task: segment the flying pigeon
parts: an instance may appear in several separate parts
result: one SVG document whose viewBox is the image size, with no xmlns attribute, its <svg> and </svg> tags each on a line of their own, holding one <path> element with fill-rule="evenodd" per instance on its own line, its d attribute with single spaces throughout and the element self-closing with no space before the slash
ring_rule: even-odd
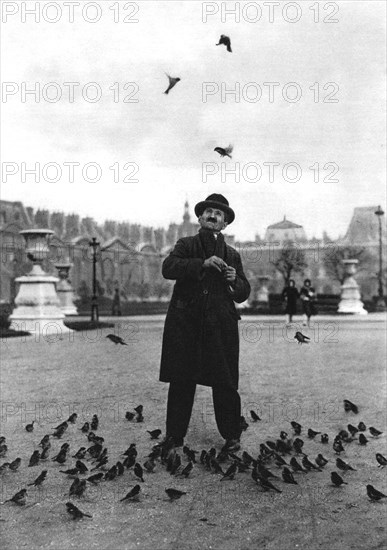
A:
<svg viewBox="0 0 387 550">
<path fill-rule="evenodd" d="M 116 344 L 127 345 L 122 338 L 113 334 L 109 334 L 105 337 L 107 338 Z"/>
<path fill-rule="evenodd" d="M 231 154 L 233 150 L 233 146 L 230 144 L 227 148 L 217 147 L 213 150 L 220 154 L 221 158 L 222 157 L 228 156 L 231 160 L 232 157 Z"/>
<path fill-rule="evenodd" d="M 181 79 L 177 77 L 176 78 L 172 77 L 166 73 L 165 73 L 169 80 L 169 85 L 167 89 L 165 90 L 164 94 L 168 94 L 169 92 Z"/>
<path fill-rule="evenodd" d="M 229 37 L 225 35 L 222 34 L 219 39 L 219 41 L 217 45 L 216 43 L 217 47 L 219 45 L 225 45 L 226 47 L 228 52 L 232 52 L 231 45 L 231 41 Z"/>
</svg>

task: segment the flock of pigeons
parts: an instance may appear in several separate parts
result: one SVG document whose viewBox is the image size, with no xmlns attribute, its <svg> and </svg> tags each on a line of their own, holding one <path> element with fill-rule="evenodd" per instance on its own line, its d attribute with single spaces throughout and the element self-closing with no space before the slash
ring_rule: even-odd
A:
<svg viewBox="0 0 387 550">
<path fill-rule="evenodd" d="M 241 455 L 224 451 L 217 453 L 215 447 L 200 452 L 183 445 L 181 455 L 178 448 L 167 444 L 168 439 L 154 445 L 147 457 L 140 464 L 136 443 L 131 443 L 118 460 L 111 464 L 108 450 L 104 443 L 104 438 L 95 433 L 99 426 L 98 416 L 94 415 L 90 422 L 85 422 L 80 430 L 85 436 L 85 445 L 80 447 L 74 454 L 70 455 L 70 442 L 66 442 L 51 456 L 52 441 L 62 439 L 71 424 L 76 424 L 78 414 L 72 413 L 68 419 L 57 426 L 53 433 L 44 435 L 29 459 L 27 468 L 36 467 L 49 460 L 59 465 L 55 475 L 60 474 L 72 480 L 68 490 L 69 498 L 81 500 L 89 486 L 110 482 L 116 478 L 124 475 L 126 470 L 131 470 L 139 482 L 146 483 L 145 477 L 163 466 L 172 476 L 188 478 L 195 468 L 199 467 L 218 475 L 221 481 L 234 479 L 235 475 L 250 473 L 252 480 L 265 491 L 282 492 L 276 481 L 280 476 L 269 468 L 276 466 L 281 472 L 281 478 L 285 484 L 298 484 L 297 475 L 322 471 L 330 461 L 320 452 L 312 462 L 306 453 L 301 435 L 304 428 L 295 421 L 290 422 L 294 433 L 290 436 L 284 431 L 280 431 L 279 438 L 259 444 L 259 452 L 255 458 L 244 450 Z M 365 434 L 367 427 L 362 421 L 356 426 L 349 424 L 334 437 L 332 447 L 335 454 L 335 464 L 340 473 L 334 469 L 330 474 L 331 484 L 336 487 L 349 484 L 344 478 L 347 473 L 357 471 L 340 457 L 346 446 L 356 441 L 358 445 L 365 446 L 370 442 Z M 8 473 L 16 474 L 22 463 L 21 456 L 0 465 L 0 473 L 3 477 Z M 25 487 L 1 504 L 10 503 L 20 506 L 26 506 L 28 493 Z M 128 422 L 144 423 L 143 406 L 139 405 L 132 411 L 127 411 L 125 417 Z M 121 498 L 120 502 L 137 501 L 141 494 L 141 484 L 137 483 Z M 67 512 L 75 519 L 92 516 L 84 512 L 70 500 L 65 503 Z M 365 488 L 370 501 L 379 501 L 387 496 L 369 484 Z M 308 439 L 315 439 L 319 434 L 322 445 L 329 445 L 329 435 L 309 428 L 306 433 Z M 171 502 L 180 499 L 187 492 L 171 487 L 164 490 Z M 40 474 L 26 485 L 40 488 L 47 478 L 48 469 L 43 469 Z M 345 398 L 344 411 L 358 414 L 358 406 Z M 0 458 L 6 457 L 8 450 L 6 439 L 3 435 L 0 439 Z M 387 466 L 387 459 L 380 453 L 376 453 L 376 460 L 380 468 Z M 147 431 L 152 441 L 156 441 L 161 435 L 161 429 Z M 374 427 L 368 427 L 369 435 L 376 439 L 383 433 Z M 253 423 L 261 420 L 255 411 L 251 409 L 250 413 Z M 241 429 L 246 430 L 249 426 L 245 418 L 241 416 Z M 24 427 L 31 434 L 34 430 L 34 421 Z M 75 460 L 69 464 L 70 457 Z"/>
</svg>

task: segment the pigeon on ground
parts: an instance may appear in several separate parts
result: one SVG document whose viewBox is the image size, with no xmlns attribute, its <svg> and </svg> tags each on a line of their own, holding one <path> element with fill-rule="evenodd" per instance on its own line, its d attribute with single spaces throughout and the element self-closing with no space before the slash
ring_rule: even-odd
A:
<svg viewBox="0 0 387 550">
<path fill-rule="evenodd" d="M 344 448 L 340 439 L 338 438 L 336 438 L 333 443 L 333 450 L 334 450 L 336 454 L 341 454 L 339 453 L 344 452 Z"/>
<path fill-rule="evenodd" d="M 367 493 L 370 500 L 374 501 L 378 501 L 382 499 L 383 498 L 387 498 L 387 495 L 384 494 L 379 491 L 372 486 L 373 485 L 368 484 L 366 487 Z"/>
<path fill-rule="evenodd" d="M 347 412 L 352 412 L 356 414 L 358 414 L 358 406 L 346 399 L 345 398 L 343 402 L 344 404 L 344 410 Z"/>
<path fill-rule="evenodd" d="M 84 459 L 86 452 L 86 447 L 81 447 L 73 456 L 73 458 L 82 459 Z"/>
<path fill-rule="evenodd" d="M 344 461 L 338 457 L 337 456 L 336 463 L 337 468 L 338 468 L 343 471 L 347 471 L 351 470 L 352 471 L 356 471 L 352 466 Z"/>
<path fill-rule="evenodd" d="M 317 466 L 310 461 L 309 460 L 307 456 L 308 455 L 304 455 L 302 459 L 302 464 L 305 469 L 309 471 L 313 470 L 320 471 L 321 473 L 322 469 Z"/>
<path fill-rule="evenodd" d="M 298 423 L 296 421 L 292 421 L 291 424 L 292 427 L 296 435 L 300 435 L 301 434 L 302 426 Z"/>
<path fill-rule="evenodd" d="M 149 431 L 148 429 L 147 431 L 151 437 L 151 439 L 158 439 L 158 438 L 161 434 L 162 433 L 160 429 Z"/>
<path fill-rule="evenodd" d="M 234 461 L 229 467 L 226 471 L 221 479 L 221 481 L 225 480 L 226 479 L 233 480 L 235 475 L 237 471 L 237 461 Z"/>
<path fill-rule="evenodd" d="M 315 460 L 316 464 L 321 468 L 325 467 L 325 466 L 328 462 L 328 461 L 321 453 L 319 454 L 318 454 Z"/>
<path fill-rule="evenodd" d="M 4 502 L 12 502 L 20 506 L 22 506 L 26 504 L 26 500 L 27 490 L 25 489 L 23 489 L 18 492 L 12 497 Z"/>
<path fill-rule="evenodd" d="M 266 491 L 270 489 L 274 490 L 279 493 L 282 493 L 282 491 L 280 490 L 275 486 L 266 478 L 258 474 L 257 479 L 257 484 L 258 482 L 261 486 Z"/>
<path fill-rule="evenodd" d="M 189 461 L 188 463 L 183 469 L 180 474 L 186 478 L 188 477 L 191 472 L 193 468 L 193 462 Z"/>
<path fill-rule="evenodd" d="M 91 483 L 94 485 L 101 481 L 104 476 L 104 473 L 102 472 L 98 472 L 100 473 L 94 474 L 92 475 L 87 478 L 86 481 Z"/>
<path fill-rule="evenodd" d="M 306 472 L 302 466 L 300 465 L 295 457 L 292 457 L 291 461 L 290 459 L 290 465 L 294 472 Z"/>
<path fill-rule="evenodd" d="M 339 487 L 343 484 L 349 484 L 343 480 L 343 479 L 337 472 L 333 471 L 331 474 L 331 478 L 332 484 L 333 484 L 338 487 Z"/>
<path fill-rule="evenodd" d="M 261 419 L 257 413 L 253 410 L 251 410 L 250 413 L 251 417 L 254 422 L 258 421 L 262 420 Z"/>
<path fill-rule="evenodd" d="M 148 459 L 143 465 L 145 469 L 148 473 L 153 473 L 155 469 L 156 465 L 155 459 L 149 458 Z"/>
<path fill-rule="evenodd" d="M 134 467 L 134 473 L 143 483 L 144 481 L 143 474 L 143 470 L 140 464 L 138 463 L 136 463 Z"/>
<path fill-rule="evenodd" d="M 140 485 L 136 484 L 126 495 L 126 496 L 121 499 L 120 498 L 120 502 L 131 500 L 131 501 L 138 500 L 139 494 L 141 490 L 141 489 Z"/>
<path fill-rule="evenodd" d="M 92 518 L 92 516 L 83 512 L 76 506 L 70 502 L 66 503 L 67 512 L 72 516 L 74 520 L 76 519 L 80 519 L 84 517 L 87 517 Z"/>
<path fill-rule="evenodd" d="M 354 436 L 360 431 L 356 427 L 348 423 L 347 428 L 352 437 L 356 437 Z"/>
<path fill-rule="evenodd" d="M 378 468 L 383 467 L 385 467 L 387 464 L 387 460 L 382 454 L 378 453 L 376 453 L 376 459 L 379 464 Z"/>
<path fill-rule="evenodd" d="M 47 474 L 47 470 L 43 470 L 39 476 L 31 483 L 27 484 L 29 486 L 39 486 L 43 483 L 46 478 Z"/>
<path fill-rule="evenodd" d="M 95 413 L 92 418 L 92 420 L 90 424 L 90 427 L 92 431 L 96 431 L 98 429 L 99 421 L 98 417 Z"/>
<path fill-rule="evenodd" d="M 295 480 L 293 475 L 291 471 L 286 467 L 285 466 L 282 472 L 282 478 L 285 483 L 292 484 L 298 484 Z"/>
<path fill-rule="evenodd" d="M 16 472 L 20 466 L 21 462 L 21 458 L 19 457 L 14 460 L 14 461 L 9 464 L 9 469 L 14 472 Z"/>
<path fill-rule="evenodd" d="M 169 489 L 165 489 L 165 491 L 170 499 L 171 501 L 180 499 L 182 496 L 186 494 L 187 493 L 173 488 L 167 488 Z"/>
<path fill-rule="evenodd" d="M 39 451 L 35 450 L 31 456 L 29 462 L 28 466 L 30 467 L 34 466 L 38 464 L 40 458 L 40 454 Z"/>
<path fill-rule="evenodd" d="M 308 343 L 309 343 L 310 338 L 304 335 L 299 331 L 297 331 L 294 337 L 298 342 L 299 344 Z"/>
</svg>

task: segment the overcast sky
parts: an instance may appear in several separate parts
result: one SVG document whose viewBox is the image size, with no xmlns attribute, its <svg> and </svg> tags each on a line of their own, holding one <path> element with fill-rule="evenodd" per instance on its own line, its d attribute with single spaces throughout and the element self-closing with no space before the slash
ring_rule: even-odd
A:
<svg viewBox="0 0 387 550">
<path fill-rule="evenodd" d="M 218 12 L 203 22 L 203 2 L 157 1 L 138 1 L 138 12 L 132 14 L 130 4 L 100 1 L 101 17 L 95 24 L 83 20 L 80 7 L 74 7 L 74 22 L 70 24 L 68 10 L 61 1 L 62 17 L 56 24 L 43 20 L 56 15 L 40 2 L 41 22 L 28 15 L 22 23 L 21 4 L 31 7 L 35 2 L 19 2 L 19 12 L 9 16 L 2 30 L 2 79 L 11 94 L 2 97 L 2 161 L 17 163 L 4 168 L 19 171 L 2 182 L 2 199 L 22 201 L 31 206 L 92 216 L 100 222 L 110 218 L 159 227 L 181 219 L 185 199 L 189 200 L 192 216 L 194 204 L 214 192 L 225 194 L 236 214 L 236 220 L 227 231 L 240 239 L 249 239 L 286 215 L 288 219 L 303 225 L 309 237 L 321 235 L 324 228 L 332 238 L 345 233 L 355 206 L 385 204 L 385 2 L 338 1 L 339 13 L 331 15 L 334 5 L 321 2 L 319 14 L 309 8 L 317 3 L 304 1 L 296 3 L 302 10 L 299 22 L 286 22 L 281 11 L 285 2 L 274 12 L 274 22 L 269 22 L 269 9 L 260 2 L 251 2 L 250 12 L 241 12 L 239 24 L 232 15 L 221 22 L 223 3 L 217 3 Z M 66 163 L 99 163 L 103 177 L 96 183 L 85 182 L 79 167 L 75 167 L 75 181 L 70 183 Z M 90 82 L 97 83 L 103 95 L 98 102 L 87 102 L 80 91 Z M 44 181 L 43 165 L 56 162 L 63 170 L 59 182 Z M 301 170 L 299 182 L 285 181 L 281 170 L 288 163 L 297 163 Z M 29 168 L 37 162 L 41 165 L 39 184 L 29 175 L 21 182 L 22 162 Z M 22 102 L 22 86 L 32 87 L 40 82 L 40 103 L 30 94 Z M 220 159 L 213 147 L 234 144 L 232 158 Z M 182 79 L 167 96 L 163 92 L 169 83 L 165 73 Z M 231 36 L 232 54 L 223 45 L 215 46 L 221 33 Z M 221 97 L 222 81 L 229 90 L 240 84 L 240 95 Z M 42 89 L 49 82 L 55 82 L 63 97 L 55 103 L 44 99 L 55 97 L 55 87 Z M 203 181 L 203 162 L 217 172 Z M 67 82 L 78 82 L 71 104 Z M 269 102 L 269 82 L 277 82 L 273 102 Z M 203 100 L 203 85 L 219 92 Z M 262 8 L 261 20 L 249 23 L 257 13 L 253 5 Z M 240 172 L 239 183 L 231 173 L 221 174 L 225 168 Z M 119 182 L 115 183 L 112 165 L 120 166 Z M 114 84 L 119 83 L 120 101 L 114 102 Z M 270 182 L 269 162 L 279 163 Z M 287 179 L 297 178 L 296 168 L 288 168 Z M 300 101 L 285 101 L 282 91 L 291 99 L 301 92 Z M 292 7 L 286 14 L 291 20 L 299 16 Z M 92 6 L 85 14 L 92 20 L 97 12 Z M 2 2 L 10 13 L 16 2 Z M 138 19 L 138 23 L 123 23 L 124 17 Z M 323 18 L 339 19 L 338 23 L 323 23 Z M 94 97 L 95 89 L 88 87 L 89 99 Z M 128 94 L 136 103 L 122 101 Z M 253 102 L 260 88 L 263 97 Z M 335 164 L 340 168 L 336 175 L 331 174 Z M 124 90 L 125 82 L 137 83 Z M 95 172 L 90 168 L 86 175 L 92 178 Z M 47 171 L 48 178 L 54 178 L 54 171 Z M 258 182 L 258 164 L 263 172 Z M 140 170 L 132 175 L 135 164 Z M 322 102 L 330 98 L 339 102 Z"/>
</svg>

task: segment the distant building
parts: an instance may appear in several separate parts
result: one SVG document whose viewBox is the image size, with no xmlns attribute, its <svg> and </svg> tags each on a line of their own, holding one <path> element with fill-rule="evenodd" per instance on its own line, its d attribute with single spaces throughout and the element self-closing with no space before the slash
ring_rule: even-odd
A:
<svg viewBox="0 0 387 550">
<path fill-rule="evenodd" d="M 163 279 L 161 272 L 161 263 L 179 238 L 196 235 L 200 226 L 196 221 L 191 221 L 188 200 L 184 204 L 182 222 L 170 224 L 167 229 L 111 220 L 99 224 L 89 217 L 81 218 L 76 214 L 67 214 L 25 207 L 21 201 L 0 201 L 1 277 L 0 302 L 12 303 L 17 292 L 15 278 L 30 271 L 32 264 L 26 259 L 24 240 L 19 233 L 23 228 L 48 227 L 56 232 L 51 242 L 51 254 L 44 269 L 56 275 L 55 263 L 69 259 L 73 264 L 70 277 L 75 292 L 86 299 L 91 293 L 91 266 L 89 240 L 95 236 L 101 245 L 100 259 L 97 265 L 98 288 L 100 295 L 113 298 L 115 288 L 119 288 L 122 301 L 129 300 L 168 300 L 174 283 Z M 338 248 L 358 247 L 367 251 L 366 261 L 361 265 L 357 279 L 364 297 L 369 298 L 377 294 L 377 282 L 379 239 L 379 229 L 377 217 L 374 213 L 377 207 L 360 207 L 355 209 L 345 237 L 333 241 L 324 233 L 323 239 L 308 239 L 303 226 L 286 219 L 268 226 L 263 240 L 258 237 L 252 242 L 235 242 L 235 237 L 225 232 L 226 242 L 240 250 L 245 271 L 253 287 L 253 296 L 259 285 L 259 275 L 270 275 L 269 290 L 273 293 L 280 293 L 284 283 L 283 276 L 273 267 L 273 250 L 277 254 L 286 243 L 294 243 L 304 254 L 308 265 L 304 273 L 294 276 L 298 287 L 306 276 L 311 279 L 318 293 L 335 294 L 340 293 L 340 283 L 328 276 L 324 258 Z M 384 247 L 386 240 L 386 230 L 384 225 L 383 230 Z"/>
<path fill-rule="evenodd" d="M 268 226 L 266 230 L 265 237 L 265 241 L 272 243 L 276 242 L 281 243 L 288 241 L 296 242 L 300 243 L 307 242 L 306 234 L 303 227 L 286 219 L 285 215 L 282 221 Z"/>
<path fill-rule="evenodd" d="M 379 222 L 375 213 L 378 207 L 374 206 L 375 207 L 356 207 L 355 209 L 347 231 L 343 239 L 339 240 L 341 244 L 350 246 L 373 247 L 379 246 Z M 384 222 L 382 225 L 382 241 L 386 242 L 386 226 Z"/>
</svg>

